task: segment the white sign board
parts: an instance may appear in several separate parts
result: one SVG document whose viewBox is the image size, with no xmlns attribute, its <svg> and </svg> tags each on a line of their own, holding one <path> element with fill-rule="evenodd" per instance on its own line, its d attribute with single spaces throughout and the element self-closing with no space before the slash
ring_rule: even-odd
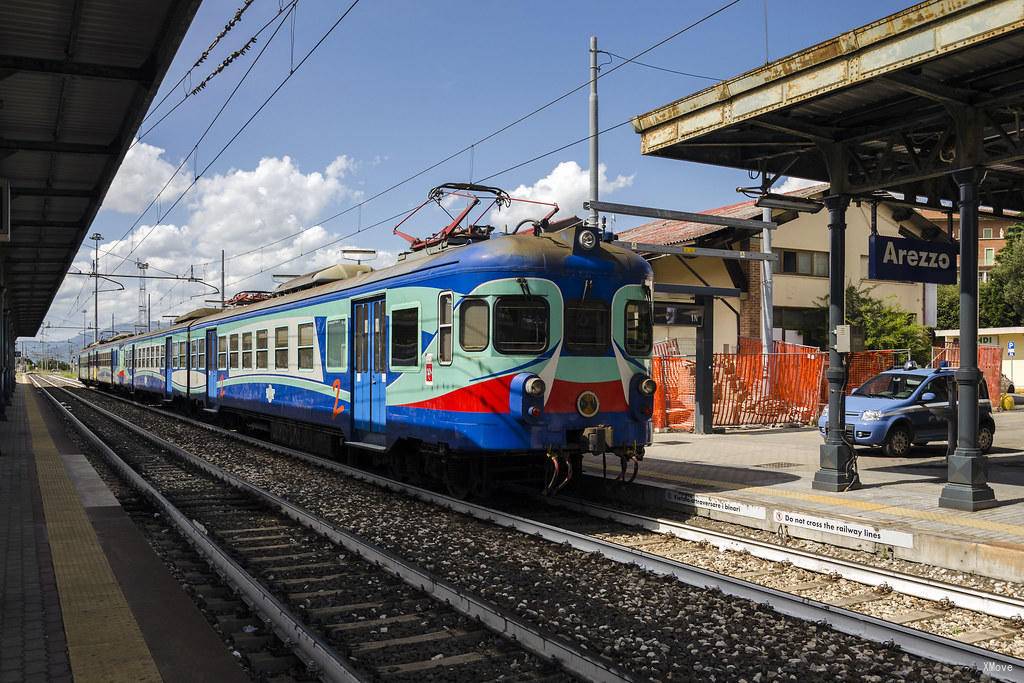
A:
<svg viewBox="0 0 1024 683">
<path fill-rule="evenodd" d="M 913 534 L 905 532 L 879 528 L 839 519 L 832 519 L 816 517 L 795 512 L 775 510 L 773 514 L 775 524 L 782 524 L 879 543 L 908 548 L 913 548 Z"/>
<path fill-rule="evenodd" d="M 711 510 L 756 519 L 766 519 L 766 511 L 764 507 L 748 504 L 737 501 L 678 490 L 671 489 L 666 491 L 666 501 L 687 507 Z"/>
</svg>

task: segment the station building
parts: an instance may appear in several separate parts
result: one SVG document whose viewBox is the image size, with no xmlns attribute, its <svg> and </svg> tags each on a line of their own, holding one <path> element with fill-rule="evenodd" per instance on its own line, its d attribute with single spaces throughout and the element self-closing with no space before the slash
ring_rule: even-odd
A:
<svg viewBox="0 0 1024 683">
<path fill-rule="evenodd" d="M 655 339 L 665 343 L 660 349 L 669 354 L 695 355 L 696 327 L 684 312 L 690 300 L 684 295 L 657 293 L 658 284 L 699 285 L 740 289 L 740 297 L 716 297 L 714 316 L 714 348 L 716 352 L 736 352 L 741 337 L 761 339 L 761 269 L 759 263 L 701 256 L 651 255 L 655 283 Z M 775 209 L 771 220 L 779 225 L 772 238 L 772 248 L 778 259 L 773 267 L 773 339 L 825 348 L 826 310 L 825 305 L 829 284 L 829 249 L 828 212 L 804 213 Z M 923 325 L 934 326 L 936 322 L 936 284 L 868 280 L 868 245 L 872 222 L 872 206 L 867 202 L 852 205 L 847 214 L 846 284 L 871 288 L 872 294 L 909 312 Z M 670 220 L 655 220 L 619 234 L 622 241 L 661 245 L 713 247 L 757 252 L 762 249 L 760 236 L 743 229 Z M 879 235 L 896 237 L 909 234 L 932 238 L 941 233 L 937 224 L 912 208 L 882 201 L 877 204 L 875 223 Z M 762 211 L 752 199 L 701 213 L 745 219 L 760 218 Z M 785 193 L 791 196 L 821 200 L 828 191 L 828 184 L 817 184 Z"/>
</svg>

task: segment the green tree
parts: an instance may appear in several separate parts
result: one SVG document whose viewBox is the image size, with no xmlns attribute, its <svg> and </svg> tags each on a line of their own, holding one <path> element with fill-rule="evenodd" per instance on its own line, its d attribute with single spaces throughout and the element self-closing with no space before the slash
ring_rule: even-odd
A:
<svg viewBox="0 0 1024 683">
<path fill-rule="evenodd" d="M 937 289 L 937 329 L 959 329 L 959 285 L 939 285 Z"/>
<path fill-rule="evenodd" d="M 847 323 L 860 328 L 864 334 L 864 344 L 866 349 L 909 349 L 913 358 L 920 363 L 926 363 L 930 360 L 931 340 L 927 328 L 914 320 L 914 315 L 897 305 L 871 296 L 873 288 L 849 286 L 846 291 L 846 305 L 845 318 Z M 829 297 L 823 297 L 821 307 L 827 309 Z"/>
<path fill-rule="evenodd" d="M 996 263 L 990 272 L 989 281 L 983 284 L 984 296 L 979 296 L 980 315 L 984 321 L 982 327 L 1024 326 L 1024 224 L 1014 224 L 1006 230 L 1006 244 L 996 257 Z"/>
</svg>

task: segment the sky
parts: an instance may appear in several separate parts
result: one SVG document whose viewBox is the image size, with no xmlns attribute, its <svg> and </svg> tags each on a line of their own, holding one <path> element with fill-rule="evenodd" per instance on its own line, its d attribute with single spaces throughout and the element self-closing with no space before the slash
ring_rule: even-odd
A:
<svg viewBox="0 0 1024 683">
<path fill-rule="evenodd" d="M 884 0 L 742 0 L 643 56 L 639 62 L 695 75 L 681 75 L 634 64 L 608 69 L 727 4 L 730 0 L 576 0 L 466 1 L 361 0 L 305 61 L 301 61 L 350 4 L 350 0 L 256 0 L 197 68 L 194 63 L 241 5 L 243 0 L 204 0 L 89 232 L 101 232 L 100 273 L 137 274 L 136 259 L 149 263 L 148 275 L 194 275 L 212 285 L 155 279 L 146 283 L 154 322 L 187 312 L 219 297 L 221 249 L 226 250 L 227 297 L 246 289 L 273 289 L 273 274 L 298 274 L 343 260 L 343 246 L 378 249 L 374 267 L 386 267 L 406 245 L 392 233 L 396 215 L 422 202 L 431 188 L 445 182 L 476 181 L 587 136 L 587 87 L 479 144 L 473 144 L 588 80 L 589 36 L 597 35 L 605 76 L 599 80 L 600 116 L 603 129 L 761 65 L 902 9 L 909 3 Z M 745 172 L 642 156 L 633 126 L 624 125 L 600 137 L 601 197 L 620 202 L 696 211 L 739 201 L 734 188 L 751 183 Z M 585 141 L 487 180 L 520 197 L 558 202 L 562 215 L 582 214 L 588 186 L 588 151 Z M 93 318 L 91 278 L 68 276 L 46 316 L 46 339 L 80 341 L 83 320 Z M 138 320 L 138 280 L 102 284 L 99 302 L 100 327 L 127 329 Z M 442 227 L 443 213 L 420 212 L 402 229 L 424 237 Z M 185 95 L 256 34 L 256 42 L 195 94 Z M 93 242 L 85 241 L 71 270 L 91 271 Z M 356 205 L 471 145 L 470 149 L 361 206 Z M 506 212 L 487 217 L 499 228 L 522 217 Z M 231 139 L 278 86 L 279 90 L 231 143 Z M 614 230 L 637 224 L 620 218 Z"/>
</svg>

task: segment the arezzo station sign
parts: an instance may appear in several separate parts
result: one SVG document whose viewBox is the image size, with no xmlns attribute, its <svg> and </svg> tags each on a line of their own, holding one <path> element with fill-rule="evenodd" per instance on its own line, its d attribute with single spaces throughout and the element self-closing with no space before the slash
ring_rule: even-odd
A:
<svg viewBox="0 0 1024 683">
<path fill-rule="evenodd" d="M 869 239 L 869 279 L 906 281 L 942 284 L 955 284 L 957 280 L 957 261 L 958 249 L 955 244 L 923 241 L 914 239 L 897 238 L 872 235 Z"/>
</svg>

